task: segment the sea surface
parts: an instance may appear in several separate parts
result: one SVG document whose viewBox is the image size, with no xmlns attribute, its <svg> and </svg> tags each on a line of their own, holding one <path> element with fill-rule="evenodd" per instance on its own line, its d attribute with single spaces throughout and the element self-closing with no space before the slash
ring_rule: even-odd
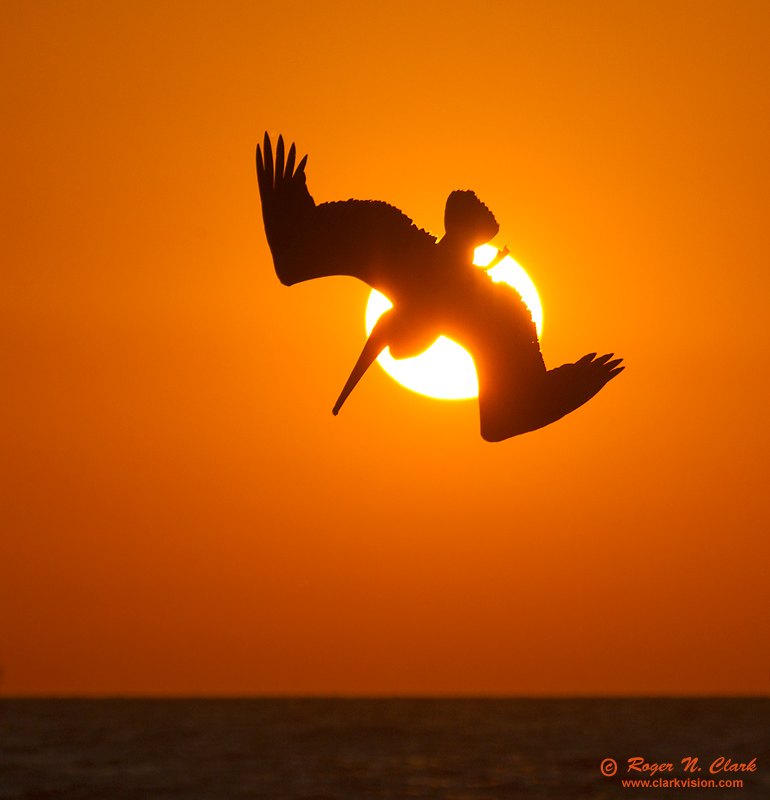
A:
<svg viewBox="0 0 770 800">
<path fill-rule="evenodd" d="M 360 798 L 436 798 L 477 800 L 496 798 L 663 798 L 676 796 L 770 800 L 770 699 L 686 699 L 0 699 L 0 798 L 104 798 L 109 800 L 188 798 L 269 798 L 273 800 L 354 800 Z M 628 778 L 691 781 L 676 788 L 632 788 L 621 785 Z M 753 771 L 710 773 L 710 765 L 719 758 L 757 766 Z M 666 772 L 628 772 L 628 759 L 638 757 L 648 764 L 673 764 Z M 738 788 L 693 786 L 695 780 L 743 780 Z M 700 771 L 686 772 L 681 760 L 695 757 Z M 600 765 L 612 770 L 609 758 L 618 763 L 615 775 L 603 776 Z"/>
</svg>

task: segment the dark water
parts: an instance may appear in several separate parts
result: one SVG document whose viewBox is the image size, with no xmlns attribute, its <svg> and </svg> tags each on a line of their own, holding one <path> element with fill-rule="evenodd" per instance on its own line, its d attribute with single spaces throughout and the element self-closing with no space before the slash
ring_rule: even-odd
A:
<svg viewBox="0 0 770 800">
<path fill-rule="evenodd" d="M 481 800 L 487 798 L 652 798 L 695 796 L 770 800 L 770 699 L 332 699 L 62 700 L 0 699 L 0 798 L 269 798 L 273 800 L 336 800 L 362 798 L 448 798 Z M 680 760 L 696 756 L 702 769 L 689 778 L 742 779 L 744 788 L 623 788 L 628 759 L 638 755 L 650 763 L 674 763 L 666 778 L 687 779 Z M 709 765 L 719 756 L 746 763 L 756 758 L 757 771 L 709 774 Z M 618 762 L 618 773 L 604 778 L 599 765 L 608 757 Z"/>
</svg>

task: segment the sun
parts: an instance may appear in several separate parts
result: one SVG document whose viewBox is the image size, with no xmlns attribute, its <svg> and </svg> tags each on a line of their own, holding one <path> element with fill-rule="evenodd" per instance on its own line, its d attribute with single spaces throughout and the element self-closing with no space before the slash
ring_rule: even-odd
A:
<svg viewBox="0 0 770 800">
<path fill-rule="evenodd" d="M 392 359 L 387 348 L 379 355 L 378 361 L 388 374 L 404 386 L 419 393 L 439 399 L 466 399 L 478 396 L 478 384 L 474 365 L 471 357 L 466 350 L 442 335 L 430 348 L 417 357 L 400 360 Z M 508 255 L 488 273 L 494 282 L 504 282 L 516 289 L 530 310 L 539 336 L 542 330 L 542 306 L 535 286 L 523 268 Z M 369 336 L 376 321 L 383 312 L 392 307 L 390 301 L 375 289 L 370 296 L 366 311 L 366 329 Z M 498 249 L 486 243 L 474 251 L 474 264 L 483 267 L 488 265 L 497 254 Z"/>
</svg>

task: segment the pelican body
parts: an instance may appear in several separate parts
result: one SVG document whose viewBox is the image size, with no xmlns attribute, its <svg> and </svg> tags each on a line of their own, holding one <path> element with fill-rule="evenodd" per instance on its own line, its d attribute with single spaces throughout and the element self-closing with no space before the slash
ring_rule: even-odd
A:
<svg viewBox="0 0 770 800">
<path fill-rule="evenodd" d="M 387 346 L 395 359 L 418 356 L 443 334 L 466 349 L 473 358 L 479 385 L 480 434 L 486 441 L 495 442 L 549 425 L 585 403 L 624 368 L 609 354 L 596 358 L 596 352 L 552 370 L 546 370 L 531 313 L 516 291 L 503 283 L 494 283 L 485 271 L 473 265 L 474 248 L 491 240 L 500 229 L 493 215 L 472 191 L 452 191 L 445 207 L 445 236 L 439 241 L 394 207 L 382 202 L 352 200 L 315 205 L 306 185 L 306 155 L 296 167 L 296 145 L 292 144 L 286 155 L 283 139 L 279 136 L 274 157 L 271 139 L 265 133 L 263 149 L 257 146 L 256 166 L 265 230 L 278 278 L 285 285 L 332 275 L 349 275 L 360 279 L 386 296 L 394 306 L 379 317 L 333 409 L 335 416 L 365 371 Z"/>
</svg>

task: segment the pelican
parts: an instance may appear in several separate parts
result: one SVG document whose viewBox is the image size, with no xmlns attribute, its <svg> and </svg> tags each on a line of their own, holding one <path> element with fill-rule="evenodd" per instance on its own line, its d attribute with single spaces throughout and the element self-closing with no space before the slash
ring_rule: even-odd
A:
<svg viewBox="0 0 770 800">
<path fill-rule="evenodd" d="M 453 191 L 447 199 L 444 218 L 445 234 L 440 240 L 418 227 L 401 210 L 381 201 L 353 200 L 316 204 L 306 187 L 306 154 L 296 167 L 296 145 L 292 144 L 286 155 L 282 136 L 278 137 L 275 154 L 267 132 L 261 149 L 257 144 L 256 163 L 264 226 L 278 279 L 285 285 L 332 275 L 348 275 L 358 278 L 388 297 L 393 307 L 379 316 L 333 409 L 335 416 L 375 358 L 387 347 L 396 360 L 420 355 L 443 334 L 465 348 L 473 358 L 478 380 L 480 434 L 487 442 L 496 442 L 546 426 L 583 405 L 624 369 L 611 353 L 598 357 L 595 352 L 551 370 L 546 370 L 534 322 L 520 295 L 508 285 L 493 282 L 486 271 L 508 253 L 502 249 L 493 263 L 483 270 L 473 265 L 474 248 L 490 241 L 500 229 L 493 214 L 471 191 Z"/>
</svg>

